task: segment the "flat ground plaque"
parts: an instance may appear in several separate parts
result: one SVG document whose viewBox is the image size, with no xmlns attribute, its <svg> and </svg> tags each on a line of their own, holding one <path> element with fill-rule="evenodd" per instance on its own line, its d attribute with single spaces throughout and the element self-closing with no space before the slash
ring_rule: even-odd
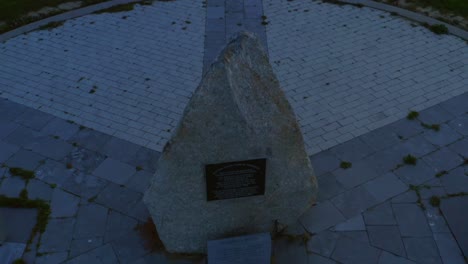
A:
<svg viewBox="0 0 468 264">
<path fill-rule="evenodd" d="M 224 239 L 208 241 L 208 264 L 270 264 L 271 254 L 271 238 L 269 233 L 260 233 L 258 234 L 236 237 Z"/>
<path fill-rule="evenodd" d="M 206 184 L 207 190 L 207 201 L 217 200 L 237 198 L 258 195 L 264 195 L 265 189 L 265 173 L 266 159 L 254 159 L 256 160 L 251 160 L 214 164 L 205 165 Z"/>
</svg>

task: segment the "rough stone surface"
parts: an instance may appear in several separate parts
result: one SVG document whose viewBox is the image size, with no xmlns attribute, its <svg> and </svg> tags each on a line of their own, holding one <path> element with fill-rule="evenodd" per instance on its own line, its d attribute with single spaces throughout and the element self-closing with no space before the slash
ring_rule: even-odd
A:
<svg viewBox="0 0 468 264">
<path fill-rule="evenodd" d="M 228 235 L 270 231 L 275 220 L 285 224 L 295 223 L 301 214 L 310 207 L 316 196 L 316 180 L 304 148 L 303 138 L 291 107 L 282 92 L 260 43 L 246 32 L 231 42 L 205 76 L 202 83 L 193 96 L 173 137 L 166 146 L 159 162 L 158 169 L 150 188 L 146 193 L 145 200 L 163 242 L 168 250 L 174 252 L 205 252 L 207 240 L 218 239 Z M 267 158 L 265 195 L 252 197 L 207 202 L 203 169 L 203 165 L 257 158 Z"/>
</svg>

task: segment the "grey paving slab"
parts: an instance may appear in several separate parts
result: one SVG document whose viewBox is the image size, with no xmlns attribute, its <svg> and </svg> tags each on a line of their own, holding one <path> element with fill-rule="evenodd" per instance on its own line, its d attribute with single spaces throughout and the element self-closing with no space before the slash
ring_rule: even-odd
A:
<svg viewBox="0 0 468 264">
<path fill-rule="evenodd" d="M 109 183 L 109 181 L 100 178 L 95 176 L 82 173 L 75 171 L 61 184 L 61 188 L 71 193 L 81 197 L 82 200 L 85 199 L 87 200 L 97 196 Z"/>
<path fill-rule="evenodd" d="M 442 124 L 439 131 L 430 130 L 426 130 L 423 135 L 424 138 L 433 144 L 441 147 L 449 144 L 454 142 L 458 140 L 463 136 L 457 132 L 451 128 L 451 127 L 446 124 Z"/>
<path fill-rule="evenodd" d="M 28 107 L 21 105 L 17 108 L 17 104 L 8 100 L 4 98 L 1 98 L 0 105 L 0 110 L 2 114 L 0 117 L 0 121 L 5 122 L 14 121 L 16 117 L 20 115 L 28 109 Z"/>
<path fill-rule="evenodd" d="M 149 186 L 150 182 L 150 180 L 153 176 L 154 175 L 150 173 L 145 171 L 137 171 L 125 184 L 126 187 L 132 190 L 139 192 L 144 193 Z"/>
<path fill-rule="evenodd" d="M 314 206 L 301 216 L 300 221 L 305 228 L 306 228 L 309 233 L 317 233 L 330 227 L 342 222 L 346 220 L 343 214 L 329 201 L 325 201 Z"/>
<path fill-rule="evenodd" d="M 68 256 L 68 252 L 56 252 L 54 253 L 50 253 L 43 255 L 37 257 L 35 263 L 38 264 L 57 264 L 62 263 L 66 260 Z"/>
<path fill-rule="evenodd" d="M 394 204 L 392 205 L 394 213 L 396 219 L 402 236 L 405 237 L 424 237 L 431 236 L 432 233 L 430 229 L 427 221 L 423 211 L 418 205 L 414 204 Z"/>
<path fill-rule="evenodd" d="M 407 253 L 408 259 L 412 260 L 418 263 L 442 263 L 438 250 L 437 246 L 432 237 L 406 237 L 408 238 L 403 238 L 403 242 Z"/>
<path fill-rule="evenodd" d="M 56 160 L 60 160 L 66 156 L 72 149 L 72 145 L 69 144 L 64 141 L 59 139 L 55 139 L 52 137 L 42 137 L 28 146 L 33 151 L 46 157 Z"/>
<path fill-rule="evenodd" d="M 341 183 L 338 182 L 335 175 L 331 173 L 327 173 L 317 178 L 318 185 L 319 185 L 317 201 L 321 202 L 329 199 L 345 191 L 346 190 Z"/>
<path fill-rule="evenodd" d="M 450 171 L 447 175 L 443 175 L 440 179 L 447 193 L 452 193 L 467 192 L 468 194 L 468 167 L 464 166 L 462 166 Z"/>
<path fill-rule="evenodd" d="M 19 125 L 10 121 L 0 121 L 0 139 L 2 139 L 9 135 L 11 133 L 18 128 Z"/>
<path fill-rule="evenodd" d="M 464 138 L 449 145 L 448 148 L 454 152 L 464 157 L 468 157 L 468 138 Z"/>
<path fill-rule="evenodd" d="M 453 120 L 448 123 L 449 126 L 460 134 L 466 136 L 468 136 L 468 114 L 467 114 L 460 116 Z"/>
<path fill-rule="evenodd" d="M 137 219 L 140 221 L 145 222 L 151 217 L 147 207 L 143 201 L 142 199 L 138 201 L 137 202 L 133 207 L 128 213 L 128 215 Z"/>
<path fill-rule="evenodd" d="M 19 150 L 19 147 L 5 142 L 0 141 L 0 163 L 2 163 L 10 158 L 13 154 Z"/>
<path fill-rule="evenodd" d="M 69 138 L 69 142 L 75 143 L 85 148 L 95 151 L 100 151 L 103 147 L 111 138 L 111 136 L 95 130 L 87 128 L 80 128 L 78 132 L 76 134 Z"/>
<path fill-rule="evenodd" d="M 115 252 L 117 257 L 121 263 L 130 263 L 149 253 L 151 249 L 145 246 L 145 242 L 142 237 L 138 232 L 138 230 L 132 230 L 121 237 L 114 240 L 110 243 Z"/>
<path fill-rule="evenodd" d="M 430 124 L 439 124 L 444 123 L 454 118 L 453 114 L 447 111 L 442 107 L 440 105 L 436 105 L 432 107 L 431 107 L 419 112 L 418 120 L 425 123 Z"/>
<path fill-rule="evenodd" d="M 467 113 L 468 111 L 468 107 L 466 103 L 468 96 L 467 94 L 463 94 L 463 95 L 456 97 L 450 99 L 441 103 L 441 107 L 445 109 L 447 111 L 451 113 L 455 116 L 459 116 Z"/>
<path fill-rule="evenodd" d="M 428 141 L 422 136 L 420 134 L 416 136 L 406 140 L 403 142 L 403 146 L 407 151 L 407 153 L 417 157 L 421 157 L 436 150 L 438 148 Z"/>
<path fill-rule="evenodd" d="M 468 196 L 463 196 L 461 197 L 455 197 L 443 200 L 440 207 L 445 218 L 456 240 L 464 255 L 467 256 L 468 254 L 468 227 L 466 224 L 468 217 L 468 210 L 460 210 L 460 208 L 466 208 L 468 204 Z"/>
<path fill-rule="evenodd" d="M 407 184 L 419 185 L 420 184 L 434 178 L 436 174 L 440 171 L 436 168 L 429 166 L 425 159 L 418 159 L 416 165 L 405 165 L 395 170 L 394 172 L 401 180 Z"/>
<path fill-rule="evenodd" d="M 368 157 L 364 161 L 376 171 L 379 173 L 385 173 L 395 168 L 399 164 L 401 164 L 404 156 L 408 154 L 401 144 L 393 147 L 389 149 L 386 149 Z"/>
<path fill-rule="evenodd" d="M 451 233 L 434 233 L 434 239 L 437 245 L 441 257 L 444 264 L 445 263 L 462 264 L 466 263 L 465 259 L 456 241 L 453 237 Z"/>
<path fill-rule="evenodd" d="M 5 178 L 1 183 L 0 190 L 0 194 L 4 195 L 8 197 L 19 197 L 20 192 L 26 187 L 25 181 L 22 178 L 18 177 L 8 177 L 10 178 Z"/>
<path fill-rule="evenodd" d="M 19 125 L 16 129 L 3 139 L 5 141 L 11 144 L 23 147 L 23 148 L 27 148 L 31 145 L 30 144 L 43 137 L 47 136 L 47 135 L 43 133 L 25 126 Z"/>
<path fill-rule="evenodd" d="M 79 129 L 79 125 L 78 125 L 73 122 L 64 120 L 60 118 L 55 118 L 52 120 L 43 128 L 41 130 L 42 133 L 52 136 L 56 136 L 63 140 L 67 140 L 77 133 Z"/>
<path fill-rule="evenodd" d="M 101 237 L 88 237 L 90 238 L 74 239 L 73 239 L 70 246 L 69 257 L 72 258 L 82 254 L 86 252 L 99 247 L 103 245 L 103 238 Z"/>
<path fill-rule="evenodd" d="M 308 263 L 319 264 L 336 264 L 337 262 L 331 259 L 327 258 L 324 257 L 316 254 L 309 254 L 308 259 Z"/>
<path fill-rule="evenodd" d="M 11 263 L 15 260 L 19 258 L 21 258 L 26 247 L 26 243 L 4 243 L 0 248 L 0 263 Z"/>
<path fill-rule="evenodd" d="M 368 182 L 363 185 L 369 194 L 370 193 L 377 202 L 382 202 L 399 194 L 402 193 L 409 188 L 401 181 L 394 174 L 389 172 L 389 173 L 372 180 Z"/>
<path fill-rule="evenodd" d="M 66 261 L 66 262 L 63 263 L 70 264 L 95 263 L 104 264 L 111 264 L 118 263 L 118 260 L 115 253 L 110 244 L 105 244 L 105 245 L 84 253 L 76 257 Z"/>
<path fill-rule="evenodd" d="M 153 174 L 155 173 L 157 166 L 158 161 L 160 156 L 160 152 L 143 147 L 137 151 L 137 152 L 134 158 L 130 161 L 128 163 L 136 167 L 139 166 L 143 168 L 143 170 L 147 171 Z"/>
<path fill-rule="evenodd" d="M 105 232 L 107 220 L 108 213 L 108 209 L 100 205 L 94 204 L 93 203 L 86 205 L 81 205 L 78 210 L 76 220 L 73 239 L 81 239 L 91 237 L 103 237 Z"/>
<path fill-rule="evenodd" d="M 368 192 L 364 186 L 360 186 L 355 188 L 341 194 L 337 196 L 331 200 L 334 206 L 339 209 L 342 214 L 347 218 L 351 218 L 367 209 L 368 208 L 378 203 L 376 199 Z"/>
<path fill-rule="evenodd" d="M 330 152 L 336 155 L 340 159 L 344 161 L 354 162 L 358 161 L 375 152 L 375 150 L 365 143 L 359 138 L 355 138 L 344 143 L 338 145 L 330 149 Z"/>
<path fill-rule="evenodd" d="M 350 189 L 366 182 L 379 176 L 379 173 L 374 170 L 367 162 L 363 161 L 359 161 L 352 164 L 352 168 L 344 169 L 340 168 L 332 172 L 336 177 L 336 179 L 341 185 L 347 189 Z"/>
<path fill-rule="evenodd" d="M 463 163 L 463 159 L 457 154 L 451 151 L 450 149 L 446 148 L 441 148 L 441 149 L 426 156 L 422 159 L 428 164 L 437 171 L 439 172 L 444 171 L 448 171 L 462 164 Z"/>
<path fill-rule="evenodd" d="M 340 167 L 340 160 L 334 155 L 328 151 L 323 151 L 319 153 L 312 156 L 310 156 L 311 163 L 315 172 L 317 176 L 321 176 L 321 175 L 332 171 Z"/>
<path fill-rule="evenodd" d="M 423 200 L 424 204 L 426 208 L 425 213 L 428 223 L 433 233 L 445 233 L 450 232 L 450 230 L 445 220 L 445 219 L 440 210 L 439 207 L 433 207 L 427 200 Z"/>
<path fill-rule="evenodd" d="M 0 214 L 2 218 L 4 226 L 4 230 L 6 230 L 6 242 L 21 243 L 27 243 L 29 239 L 34 226 L 35 226 L 37 217 L 37 209 L 17 208 L 10 208 L 0 207 Z"/>
<path fill-rule="evenodd" d="M 389 126 L 389 130 L 390 129 L 399 136 L 405 139 L 409 138 L 421 133 L 424 129 L 419 123 L 419 122 L 413 120 L 413 121 L 405 119 L 401 119 L 401 120 L 395 122 L 390 125 Z"/>
<path fill-rule="evenodd" d="M 46 201 L 50 201 L 52 197 L 53 188 L 48 184 L 36 179 L 32 179 L 28 181 L 27 187 L 28 195 L 29 199 L 41 199 Z"/>
<path fill-rule="evenodd" d="M 363 217 L 366 224 L 367 225 L 377 225 L 381 226 L 388 225 L 397 225 L 390 202 L 386 202 L 384 203 L 376 206 L 367 210 L 363 213 Z"/>
<path fill-rule="evenodd" d="M 105 159 L 105 155 L 97 152 L 80 147 L 75 147 L 70 154 L 67 155 L 63 160 L 65 164 L 71 164 L 73 168 L 78 170 L 84 173 L 91 174 Z"/>
<path fill-rule="evenodd" d="M 60 252 L 69 250 L 70 244 L 72 239 L 74 226 L 76 221 L 75 218 L 58 218 L 54 219 L 49 219 L 48 224 L 44 233 L 42 234 L 40 242 L 39 252 Z"/>
<path fill-rule="evenodd" d="M 391 202 L 394 203 L 398 204 L 405 203 L 416 203 L 418 199 L 418 198 L 415 192 L 411 190 L 392 198 Z"/>
<path fill-rule="evenodd" d="M 367 230 L 369 237 L 370 242 L 373 246 L 395 254 L 401 256 L 406 257 L 406 254 L 398 226 L 368 226 Z"/>
<path fill-rule="evenodd" d="M 334 250 L 337 242 L 340 237 L 340 234 L 338 233 L 326 230 L 314 235 L 313 235 L 310 239 L 307 244 L 307 247 L 308 251 L 327 257 L 330 257 Z"/>
<path fill-rule="evenodd" d="M 136 168 L 120 161 L 111 158 L 107 158 L 93 171 L 93 175 L 97 176 L 104 179 L 108 180 L 117 184 L 125 184 L 136 172 Z"/>
<path fill-rule="evenodd" d="M 39 166 L 41 161 L 46 159 L 45 158 L 45 157 L 41 155 L 27 150 L 21 149 L 18 151 L 5 162 L 6 165 L 11 168 L 12 167 L 17 167 L 28 170 L 34 170 Z"/>
<path fill-rule="evenodd" d="M 399 139 L 397 134 L 392 130 L 387 127 L 383 127 L 370 132 L 360 136 L 360 139 L 376 151 L 385 149 L 390 147 L 396 145 L 401 142 L 401 139 Z"/>
<path fill-rule="evenodd" d="M 129 214 L 134 208 L 142 199 L 142 194 L 131 190 L 113 183 L 109 183 L 109 185 L 105 187 L 102 191 L 97 197 L 96 202 L 112 209 L 116 210 L 125 214 Z"/>
<path fill-rule="evenodd" d="M 64 191 L 59 188 L 55 188 L 52 194 L 52 200 L 50 205 L 51 207 L 51 217 L 70 217 L 75 216 L 78 209 L 78 206 L 80 199 L 79 197 Z"/>
<path fill-rule="evenodd" d="M 37 109 L 28 108 L 26 111 L 16 118 L 15 117 L 15 122 L 19 123 L 26 126 L 36 130 L 40 130 L 49 122 L 53 119 L 53 116 L 44 112 L 36 110 Z"/>
<path fill-rule="evenodd" d="M 379 260 L 378 264 L 415 264 L 415 262 L 399 256 L 394 255 L 388 252 L 383 251 L 379 259 Z"/>
<path fill-rule="evenodd" d="M 366 229 L 365 224 L 363 218 L 361 214 L 360 214 L 356 216 L 345 221 L 345 222 L 338 224 L 335 227 L 331 228 L 335 231 L 365 231 Z"/>
<path fill-rule="evenodd" d="M 69 169 L 67 169 L 65 164 L 49 159 L 47 159 L 44 164 L 40 165 L 35 172 L 36 178 L 41 180 L 49 184 L 55 184 L 58 186 L 60 186 L 72 175 L 73 171 Z"/>
<path fill-rule="evenodd" d="M 331 257 L 336 260 L 340 262 L 349 263 L 377 263 L 381 251 L 373 247 L 372 247 L 365 243 L 360 243 L 345 237 L 341 237 L 338 241 L 335 249 Z"/>
<path fill-rule="evenodd" d="M 105 230 L 104 243 L 117 239 L 123 236 L 132 230 L 137 226 L 138 222 L 133 218 L 127 216 L 115 211 L 110 211 L 108 217 L 108 221 L 106 225 Z"/>
<path fill-rule="evenodd" d="M 272 254 L 275 262 L 280 263 L 308 263 L 308 257 L 305 244 L 301 241 L 289 241 L 286 239 L 278 239 L 273 241 L 273 247 L 272 245 L 273 250 Z"/>
<path fill-rule="evenodd" d="M 369 240 L 368 233 L 367 231 L 343 231 L 338 233 L 343 236 L 352 239 L 352 240 L 360 242 L 369 244 Z"/>
<path fill-rule="evenodd" d="M 103 147 L 100 152 L 112 158 L 126 163 L 134 159 L 135 159 L 136 154 L 141 147 L 142 146 L 114 137 L 112 137 Z"/>
</svg>

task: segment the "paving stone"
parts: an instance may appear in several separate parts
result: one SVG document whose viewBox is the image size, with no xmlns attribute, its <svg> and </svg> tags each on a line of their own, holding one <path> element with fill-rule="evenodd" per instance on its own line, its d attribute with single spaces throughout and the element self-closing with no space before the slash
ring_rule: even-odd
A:
<svg viewBox="0 0 468 264">
<path fill-rule="evenodd" d="M 82 173 L 78 171 L 73 171 L 75 172 L 66 179 L 61 186 L 61 188 L 82 198 L 87 200 L 97 196 L 109 183 L 109 182 L 105 180 L 95 176 Z"/>
<path fill-rule="evenodd" d="M 27 185 L 27 187 L 28 195 L 29 199 L 41 199 L 46 201 L 50 201 L 52 197 L 52 194 L 53 190 L 51 186 L 39 180 L 35 179 L 30 179 Z"/>
<path fill-rule="evenodd" d="M 15 123 L 8 121 L 0 121 L 0 140 L 6 137 L 19 127 L 19 125 Z"/>
<path fill-rule="evenodd" d="M 468 138 L 464 138 L 464 139 L 457 141 L 448 146 L 448 148 L 459 155 L 463 156 L 464 157 L 468 157 Z"/>
<path fill-rule="evenodd" d="M 144 193 L 149 186 L 151 177 L 154 175 L 145 171 L 137 171 L 125 184 L 126 187 L 132 190 L 139 192 Z"/>
<path fill-rule="evenodd" d="M 363 185 L 366 190 L 373 196 L 376 201 L 382 202 L 399 194 L 407 190 L 409 188 L 405 184 L 398 179 L 393 173 L 387 173 L 387 174 L 372 180 L 368 182 Z"/>
<path fill-rule="evenodd" d="M 466 224 L 466 219 L 468 219 L 468 210 L 460 210 L 460 208 L 466 208 L 468 204 L 468 196 L 462 196 L 460 197 L 453 197 L 448 199 L 444 199 L 441 204 L 440 208 L 457 242 L 464 255 L 468 257 L 468 227 Z"/>
<path fill-rule="evenodd" d="M 2 218 L 4 226 L 4 231 L 6 231 L 6 237 L 5 241 L 9 242 L 20 243 L 27 243 L 30 237 L 32 231 L 36 223 L 37 215 L 37 209 L 23 208 L 8 208 L 0 207 L 0 215 Z"/>
<path fill-rule="evenodd" d="M 446 233 L 434 233 L 434 239 L 436 243 L 440 253 L 443 263 L 458 264 L 465 264 L 466 262 L 462 253 L 457 243 L 450 232 Z"/>
<path fill-rule="evenodd" d="M 389 130 L 390 129 L 399 136 L 405 138 L 409 138 L 421 133 L 424 129 L 417 121 L 411 121 L 405 118 L 395 122 L 390 125 L 389 126 Z"/>
<path fill-rule="evenodd" d="M 286 234 L 295 235 L 303 235 L 307 232 L 300 222 L 299 223 L 299 219 L 296 223 L 285 227 L 284 233 Z"/>
<path fill-rule="evenodd" d="M 58 136 L 58 137 L 63 140 L 67 140 L 71 138 L 74 134 L 78 132 L 79 128 L 77 124 L 64 120 L 60 118 L 55 118 L 49 122 L 41 131 L 43 133 L 52 136 Z"/>
<path fill-rule="evenodd" d="M 77 211 L 79 202 L 79 197 L 64 191 L 59 188 L 55 188 L 52 194 L 51 209 L 51 217 L 70 217 L 75 215 Z"/>
<path fill-rule="evenodd" d="M 10 178 L 5 178 L 1 183 L 0 190 L 0 194 L 9 197 L 19 197 L 21 191 L 26 187 L 26 183 L 25 182 L 22 178 L 18 177 L 8 177 Z"/>
<path fill-rule="evenodd" d="M 94 204 L 80 206 L 77 214 L 74 234 L 73 239 L 79 239 L 91 237 L 100 237 L 104 236 L 106 226 L 106 222 L 108 214 L 108 209 L 100 205 Z"/>
<path fill-rule="evenodd" d="M 62 140 L 58 140 L 51 137 L 44 137 L 39 139 L 35 142 L 30 144 L 30 149 L 35 152 L 44 156 L 58 161 L 65 157 L 72 149 L 71 145 Z"/>
<path fill-rule="evenodd" d="M 70 248 L 70 258 L 72 258 L 82 254 L 86 252 L 101 246 L 103 245 L 103 238 L 101 237 L 89 237 L 91 238 L 74 239 L 72 240 Z"/>
<path fill-rule="evenodd" d="M 334 206 L 339 209 L 342 214 L 347 218 L 350 218 L 362 212 L 373 205 L 377 204 L 377 200 L 363 187 L 365 186 L 360 186 L 350 190 L 337 196 L 331 200 Z"/>
<path fill-rule="evenodd" d="M 64 162 L 66 164 L 71 164 L 73 168 L 78 170 L 83 173 L 90 174 L 106 159 L 104 155 L 94 151 L 79 147 L 75 147 L 70 154 L 65 157 Z"/>
<path fill-rule="evenodd" d="M 336 180 L 347 189 L 350 189 L 379 176 L 379 175 L 373 168 L 369 166 L 369 164 L 363 161 L 358 161 L 360 162 L 353 163 L 351 168 L 345 169 L 340 168 L 332 172 L 336 176 Z"/>
<path fill-rule="evenodd" d="M 137 220 L 127 216 L 115 211 L 111 210 L 108 216 L 108 221 L 106 225 L 105 230 L 104 243 L 110 242 L 123 236 L 135 228 L 138 224 Z"/>
<path fill-rule="evenodd" d="M 338 263 L 333 260 L 325 257 L 319 255 L 313 254 L 309 254 L 308 257 L 308 263 L 319 264 L 334 264 Z"/>
<path fill-rule="evenodd" d="M 19 151 L 15 153 L 12 157 L 5 162 L 6 165 L 11 168 L 12 167 L 18 167 L 23 169 L 30 170 L 34 171 L 40 164 L 41 161 L 44 160 L 44 157 L 40 155 L 30 151 L 22 149 L 19 150 Z"/>
<path fill-rule="evenodd" d="M 444 171 L 448 171 L 462 164 L 463 163 L 463 159 L 455 153 L 450 150 L 447 148 L 441 148 L 441 149 L 428 155 L 423 158 L 424 161 L 437 171 L 439 172 Z"/>
<path fill-rule="evenodd" d="M 468 136 L 468 115 L 463 115 L 453 120 L 448 123 L 449 126 L 460 134 L 466 136 Z"/>
<path fill-rule="evenodd" d="M 383 251 L 379 259 L 379 260 L 378 264 L 414 264 L 416 263 L 412 261 L 405 258 L 403 258 L 399 256 L 397 256 L 385 251 Z"/>
<path fill-rule="evenodd" d="M 65 164 L 49 159 L 47 159 L 44 164 L 40 165 L 40 166 L 35 172 L 36 178 L 41 180 L 49 184 L 55 184 L 60 187 L 68 178 L 72 176 L 73 170 L 67 169 Z"/>
<path fill-rule="evenodd" d="M 459 133 L 454 130 L 447 125 L 446 124 L 442 124 L 439 131 L 430 130 L 426 130 L 423 135 L 424 138 L 433 144 L 441 147 L 449 144 L 454 142 L 458 140 L 462 137 Z"/>
<path fill-rule="evenodd" d="M 400 232 L 397 226 L 368 226 L 367 229 L 369 236 L 370 242 L 373 246 L 395 254 L 401 256 L 406 257 L 406 252 L 402 240 L 400 236 Z"/>
<path fill-rule="evenodd" d="M 367 231 L 342 231 L 338 233 L 343 236 L 344 236 L 356 241 L 365 243 L 369 244 L 369 240 Z"/>
<path fill-rule="evenodd" d="M 76 143 L 80 146 L 94 151 L 100 151 L 104 146 L 111 138 L 111 136 L 88 128 L 80 128 L 78 132 L 76 134 L 69 138 L 69 142 Z"/>
<path fill-rule="evenodd" d="M 378 151 L 389 148 L 392 146 L 399 144 L 401 141 L 396 133 L 387 127 L 383 127 L 372 131 L 361 136 L 360 135 L 360 139 L 372 148 L 377 151 Z"/>
<path fill-rule="evenodd" d="M 423 156 L 436 150 L 436 147 L 425 139 L 421 135 L 417 135 L 417 136 L 410 138 L 403 142 L 403 147 L 408 151 L 406 152 L 418 158 Z"/>
<path fill-rule="evenodd" d="M 327 200 L 345 191 L 345 189 L 342 184 L 341 184 L 336 180 L 336 176 L 331 173 L 327 173 L 319 177 L 317 177 L 318 186 L 321 186 L 318 190 L 317 202 L 321 202 Z"/>
<path fill-rule="evenodd" d="M 441 103 L 440 106 L 446 110 L 447 111 L 451 113 L 455 116 L 458 116 L 464 114 L 468 111 L 468 107 L 466 103 L 467 97 L 466 93 L 462 95 L 458 96 Z"/>
<path fill-rule="evenodd" d="M 312 236 L 307 243 L 307 247 L 308 251 L 316 253 L 322 255 L 326 257 L 330 257 L 334 250 L 339 237 L 340 237 L 340 234 L 338 233 L 326 230 Z"/>
<path fill-rule="evenodd" d="M 385 202 L 387 203 L 384 203 L 369 209 L 363 213 L 363 215 L 366 225 L 377 225 L 381 226 L 388 225 L 395 225 L 397 224 L 395 219 L 391 205 L 389 202 Z"/>
<path fill-rule="evenodd" d="M 393 208 L 394 214 L 400 229 L 401 235 L 404 237 L 419 237 L 430 236 L 432 233 L 429 227 L 426 219 L 424 214 L 422 210 L 418 205 L 414 204 L 392 204 Z"/>
<path fill-rule="evenodd" d="M 2 163 L 7 160 L 15 153 L 19 150 L 19 147 L 16 146 L 5 142 L 0 141 L 0 163 Z"/>
<path fill-rule="evenodd" d="M 42 234 L 40 243 L 39 252 L 55 252 L 68 251 L 71 243 L 75 221 L 74 218 L 55 218 L 49 219 L 45 232 Z"/>
<path fill-rule="evenodd" d="M 117 184 L 124 184 L 134 175 L 136 171 L 135 167 L 133 167 L 125 163 L 109 158 L 107 158 L 93 171 L 93 175 L 97 176 L 104 179 L 108 180 Z"/>
<path fill-rule="evenodd" d="M 359 215 L 347 220 L 344 222 L 337 225 L 332 229 L 335 231 L 361 231 L 366 230 L 366 228 L 361 214 L 359 214 Z"/>
<path fill-rule="evenodd" d="M 309 233 L 317 233 L 330 227 L 342 222 L 346 220 L 342 213 L 329 201 L 325 201 L 314 206 L 301 216 L 300 221 L 305 228 L 306 228 Z"/>
<path fill-rule="evenodd" d="M 338 241 L 335 249 L 332 255 L 332 258 L 340 262 L 349 263 L 377 263 L 379 256 L 381 251 L 368 245 L 364 243 L 360 243 L 345 237 L 341 237 Z"/>
<path fill-rule="evenodd" d="M 313 168 L 316 175 L 320 177 L 322 175 L 332 171 L 338 168 L 340 164 L 340 160 L 334 155 L 328 151 L 323 151 L 319 153 L 312 156 L 310 156 L 311 163 Z"/>
<path fill-rule="evenodd" d="M 105 187 L 102 191 L 97 197 L 96 202 L 115 210 L 127 214 L 133 210 L 137 203 L 142 200 L 142 194 L 120 186 L 113 183 L 109 183 L 109 185 Z"/>
<path fill-rule="evenodd" d="M 2 114 L 0 117 L 2 122 L 3 121 L 12 121 L 19 116 L 28 109 L 28 107 L 18 104 L 7 99 L 2 98 L 0 102 L 0 111 Z"/>
<path fill-rule="evenodd" d="M 1 247 L 0 248 L 0 263 L 12 263 L 17 259 L 22 257 L 24 250 L 25 252 L 26 244 L 24 243 L 16 243 L 6 242 L 8 243 L 3 243 Z"/>
<path fill-rule="evenodd" d="M 128 141 L 124 140 L 114 137 L 112 137 L 103 147 L 100 152 L 114 159 L 122 162 L 127 163 L 135 159 L 137 151 L 142 147 Z"/>
<path fill-rule="evenodd" d="M 147 221 L 151 216 L 146 205 L 143 201 L 144 200 L 139 200 L 128 213 L 128 215 L 137 219 L 143 222 Z"/>
<path fill-rule="evenodd" d="M 440 179 L 447 193 L 454 193 L 467 192 L 468 194 L 468 167 L 464 166 L 461 166 L 451 171 L 447 174 L 442 176 L 441 177 Z"/>
<path fill-rule="evenodd" d="M 107 244 L 87 252 L 69 260 L 64 263 L 69 264 L 76 264 L 89 263 L 110 264 L 119 263 L 119 261 L 111 245 Z"/>
<path fill-rule="evenodd" d="M 68 252 L 56 252 L 54 253 L 50 253 L 40 256 L 39 255 L 36 259 L 36 264 L 57 264 L 61 263 L 66 260 L 68 256 Z"/>
<path fill-rule="evenodd" d="M 402 144 L 378 152 L 372 155 L 367 158 L 363 161 L 368 164 L 377 172 L 381 174 L 385 173 L 393 169 L 399 164 L 401 164 L 404 156 L 408 154 L 404 148 Z"/>
<path fill-rule="evenodd" d="M 425 123 L 430 124 L 439 124 L 444 123 L 454 118 L 454 115 L 449 112 L 447 112 L 444 108 L 439 105 L 434 106 L 419 112 L 418 120 Z"/>
<path fill-rule="evenodd" d="M 432 237 L 406 237 L 408 238 L 403 238 L 403 242 L 407 253 L 408 259 L 415 261 L 418 263 L 442 263 L 441 259 L 439 255 L 438 249 Z"/>
<path fill-rule="evenodd" d="M 47 136 L 47 135 L 43 133 L 24 126 L 18 126 L 17 128 L 6 137 L 2 139 L 8 143 L 19 146 L 25 148 L 29 148 L 30 144 L 31 144 L 43 137 Z"/>
<path fill-rule="evenodd" d="M 272 250 L 273 257 L 277 263 L 308 263 L 308 257 L 305 244 L 300 241 L 290 241 L 286 239 L 278 239 L 273 241 L 273 252 Z"/>
<path fill-rule="evenodd" d="M 443 233 L 450 232 L 450 231 L 444 217 L 441 212 L 439 208 L 440 207 L 434 207 L 430 204 L 428 200 L 423 200 L 423 202 L 426 208 L 425 213 L 428 223 L 433 233 Z"/>
<path fill-rule="evenodd" d="M 135 166 L 139 166 L 143 168 L 143 170 L 150 172 L 152 174 L 154 174 L 156 170 L 158 161 L 160 156 L 160 152 L 155 151 L 144 147 L 141 147 L 137 152 L 134 158 L 128 162 L 132 165 Z"/>
<path fill-rule="evenodd" d="M 437 173 L 440 171 L 435 168 L 433 168 L 423 159 L 418 159 L 416 165 L 405 165 L 399 168 L 394 172 L 404 183 L 409 184 L 418 185 L 423 183 L 429 180 L 434 178 Z"/>
<path fill-rule="evenodd" d="M 121 237 L 114 240 L 110 243 L 112 246 L 120 263 L 130 263 L 147 254 L 150 252 L 150 249 L 145 247 L 145 243 L 142 237 L 138 232 L 138 230 L 132 230 Z"/>
<path fill-rule="evenodd" d="M 35 109 L 28 108 L 26 111 L 16 118 L 15 117 L 15 122 L 19 123 L 28 127 L 32 128 L 36 130 L 40 130 L 49 122 L 53 119 L 53 116 L 40 111 Z"/>
<path fill-rule="evenodd" d="M 375 151 L 370 146 L 365 143 L 359 138 L 355 138 L 344 143 L 338 145 L 330 149 L 330 152 L 335 155 L 341 160 L 344 161 L 353 162 L 353 163 L 358 161 L 373 153 Z"/>
<path fill-rule="evenodd" d="M 413 190 L 411 190 L 392 198 L 392 203 L 397 203 L 395 204 L 402 203 L 416 203 L 418 199 L 417 195 L 416 194 Z"/>
</svg>

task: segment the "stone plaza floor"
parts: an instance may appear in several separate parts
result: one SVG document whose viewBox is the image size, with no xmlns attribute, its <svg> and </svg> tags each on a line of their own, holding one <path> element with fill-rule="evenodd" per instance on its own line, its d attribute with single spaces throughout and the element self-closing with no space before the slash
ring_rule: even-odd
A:
<svg viewBox="0 0 468 264">
<path fill-rule="evenodd" d="M 19 197 L 25 188 L 30 199 L 40 198 L 51 204 L 51 214 L 45 231 L 31 242 L 29 251 L 25 249 L 38 213 L 37 209 L 17 209 L 1 208 L 0 213 L 7 216 L 8 238 L 0 248 L 0 264 L 22 255 L 26 263 L 203 263 L 204 259 L 190 260 L 151 251 L 138 228 L 144 226 L 149 216 L 141 198 L 156 168 L 158 158 L 206 69 L 235 31 L 248 30 L 257 33 L 267 51 L 278 78 L 297 115 L 319 184 L 318 202 L 286 231 L 294 236 L 279 236 L 273 243 L 273 263 L 440 263 L 449 264 L 466 263 L 468 254 L 468 214 L 463 209 L 468 207 L 468 48 L 466 41 L 451 35 L 437 35 L 413 22 L 371 8 L 331 4 L 318 1 L 243 1 L 199 1 L 155 1 L 152 5 L 136 5 L 134 11 L 86 15 L 69 21 L 57 28 L 32 32 L 0 42 L 0 195 Z M 27 181 L 11 174 L 9 169 L 15 167 L 35 171 L 35 177 Z M 420 112 L 416 119 L 408 120 L 405 116 L 412 110 Z M 415 164 L 407 164 L 402 160 L 408 155 L 415 157 Z M 340 167 L 341 162 L 349 162 L 352 167 L 345 169 Z"/>
</svg>

